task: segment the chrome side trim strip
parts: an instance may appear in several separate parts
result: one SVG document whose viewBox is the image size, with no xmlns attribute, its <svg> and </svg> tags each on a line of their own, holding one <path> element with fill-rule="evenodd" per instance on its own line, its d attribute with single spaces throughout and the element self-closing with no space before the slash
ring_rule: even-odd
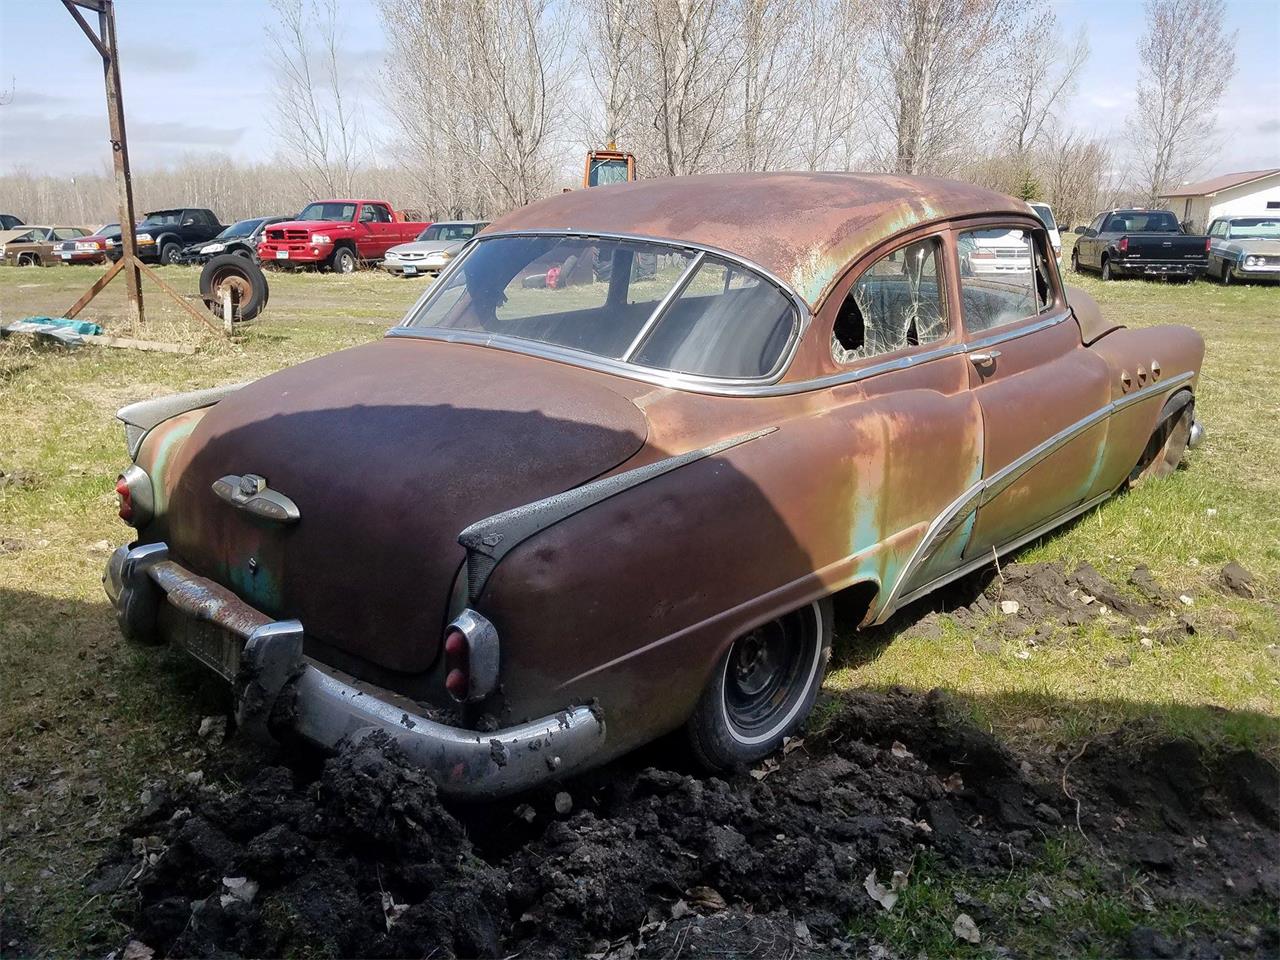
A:
<svg viewBox="0 0 1280 960">
<path fill-rule="evenodd" d="M 704 260 L 706 254 L 702 251 L 698 251 L 689 263 L 677 281 L 658 303 L 620 358 L 620 362 L 631 363 L 635 354 L 671 304 L 681 295 Z"/>
<path fill-rule="evenodd" d="M 1037 539 L 1055 528 L 1088 511 L 1111 497 L 1115 491 L 1108 491 L 1084 503 L 1077 505 L 1028 533 L 1018 537 L 995 549 L 995 556 L 1002 556 Z M 917 599 L 992 562 L 992 556 L 987 553 L 939 577 L 927 584 L 909 592 L 898 601 L 894 609 L 900 609 Z M 887 615 L 877 619 L 878 624 L 883 622 Z"/>
<path fill-rule="evenodd" d="M 1162 392 L 1170 391 L 1192 379 L 1195 373 L 1185 372 L 1165 381 L 1159 382 L 1111 402 L 1053 435 L 995 473 L 978 481 L 967 489 L 932 521 L 895 584 L 876 622 L 880 623 L 907 600 L 898 600 L 902 589 L 932 554 L 934 549 L 972 513 L 990 501 L 1033 467 L 1086 430 L 1108 418 L 1117 411 Z M 911 596 L 919 596 L 919 590 L 912 590 Z"/>
<path fill-rule="evenodd" d="M 599 479 L 567 491 L 486 518 L 470 525 L 459 534 L 458 542 L 467 549 L 468 599 L 473 604 L 479 598 L 490 575 L 502 559 L 515 547 L 543 530 L 598 503 L 681 467 L 775 432 L 778 427 L 770 427 L 722 440 L 717 443 Z"/>
</svg>

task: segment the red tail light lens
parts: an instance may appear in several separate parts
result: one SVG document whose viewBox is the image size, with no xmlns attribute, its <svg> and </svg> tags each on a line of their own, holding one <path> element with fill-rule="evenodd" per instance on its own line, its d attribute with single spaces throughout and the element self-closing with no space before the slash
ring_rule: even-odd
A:
<svg viewBox="0 0 1280 960">
<path fill-rule="evenodd" d="M 1206 236 L 1205 241 L 1205 251 L 1206 253 L 1210 252 L 1211 246 L 1211 239 Z"/>
<path fill-rule="evenodd" d="M 118 516 L 126 523 L 132 523 L 134 512 L 132 493 L 128 483 L 124 477 L 120 475 L 115 486 L 115 490 L 119 498 Z"/>
<path fill-rule="evenodd" d="M 119 475 L 115 487 L 119 500 L 118 514 L 121 520 L 140 529 L 150 523 L 154 515 L 154 499 L 152 483 L 147 472 L 135 464 L 128 467 Z"/>
<path fill-rule="evenodd" d="M 444 647 L 446 678 L 445 676 L 445 687 L 454 700 L 463 701 L 467 699 L 470 686 L 468 645 L 465 636 L 457 628 L 449 631 L 445 638 Z"/>
<path fill-rule="evenodd" d="M 1121 238 L 1117 248 L 1120 253 L 1128 253 L 1129 239 L 1127 236 Z"/>
</svg>

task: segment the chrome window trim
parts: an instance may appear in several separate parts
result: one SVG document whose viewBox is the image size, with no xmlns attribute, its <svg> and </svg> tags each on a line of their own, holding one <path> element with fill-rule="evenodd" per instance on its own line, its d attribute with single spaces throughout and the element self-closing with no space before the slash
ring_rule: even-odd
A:
<svg viewBox="0 0 1280 960">
<path fill-rule="evenodd" d="M 1193 379 L 1195 373 L 1188 371 L 1109 402 L 1088 415 L 1059 431 L 991 475 L 981 479 L 968 488 L 933 519 L 894 585 L 876 622 L 881 623 L 907 600 L 898 598 L 911 577 L 932 555 L 932 548 L 960 526 L 968 516 L 989 502 L 1033 467 L 1080 434 L 1108 418 L 1119 410 L 1163 392 L 1169 392 Z M 920 590 L 912 590 L 907 596 L 914 597 L 920 595 Z"/>
</svg>

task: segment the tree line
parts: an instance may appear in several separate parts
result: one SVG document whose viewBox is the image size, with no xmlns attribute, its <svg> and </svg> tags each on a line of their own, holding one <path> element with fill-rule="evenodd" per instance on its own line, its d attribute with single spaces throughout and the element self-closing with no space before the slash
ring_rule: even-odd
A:
<svg viewBox="0 0 1280 960">
<path fill-rule="evenodd" d="M 1047 0 L 376 0 L 389 52 L 377 84 L 390 129 L 370 131 L 358 89 L 353 92 L 341 54 L 342 8 L 337 0 L 273 0 L 267 39 L 277 77 L 272 129 L 278 146 L 277 162 L 250 164 L 222 155 L 189 155 L 168 169 L 136 172 L 135 189 L 140 206 L 207 205 L 227 221 L 251 215 L 290 214 L 318 195 L 380 195 L 433 217 L 489 217 L 576 183 L 586 148 L 614 143 L 636 154 L 642 177 L 757 170 L 867 170 L 954 177 L 1053 205 L 1062 224 L 1080 223 L 1102 207 L 1130 201 L 1155 202 L 1159 192 L 1203 166 L 1217 145 L 1213 116 L 1233 71 L 1235 36 L 1223 29 L 1223 0 L 1146 0 L 1146 29 L 1136 43 L 1137 93 L 1121 144 L 1072 123 L 1071 104 L 1090 52 L 1086 35 L 1065 36 Z M 113 190 L 105 164 L 101 173 L 63 179 L 21 172 L 0 177 L 0 208 L 37 220 L 114 220 Z"/>
</svg>

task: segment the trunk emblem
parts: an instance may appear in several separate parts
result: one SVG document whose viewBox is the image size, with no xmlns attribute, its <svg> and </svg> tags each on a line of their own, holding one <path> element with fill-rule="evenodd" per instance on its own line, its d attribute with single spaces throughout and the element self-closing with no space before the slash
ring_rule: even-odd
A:
<svg viewBox="0 0 1280 960">
<path fill-rule="evenodd" d="M 220 478 L 212 484 L 212 490 L 221 499 L 233 506 L 263 519 L 291 525 L 300 519 L 298 508 L 290 498 L 269 488 L 265 478 L 254 474 L 246 474 L 242 476 L 228 475 Z"/>
</svg>

